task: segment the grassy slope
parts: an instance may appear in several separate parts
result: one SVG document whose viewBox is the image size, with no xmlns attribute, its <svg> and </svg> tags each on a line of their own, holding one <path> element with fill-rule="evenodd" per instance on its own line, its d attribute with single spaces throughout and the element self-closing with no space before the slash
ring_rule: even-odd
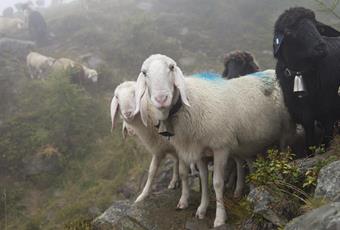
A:
<svg viewBox="0 0 340 230">
<path fill-rule="evenodd" d="M 51 29 L 56 36 L 55 43 L 48 47 L 42 48 L 38 51 L 57 57 L 71 57 L 76 59 L 79 55 L 90 52 L 97 53 L 106 61 L 106 65 L 101 68 L 103 80 L 99 87 L 100 93 L 95 96 L 107 106 L 114 86 L 124 79 L 134 79 L 143 60 L 150 54 L 160 52 L 178 59 L 185 57 L 191 59 L 191 63 L 183 64 L 183 70 L 187 73 L 204 70 L 214 70 L 218 72 L 222 70 L 221 61 L 224 53 L 236 49 L 246 49 L 254 53 L 263 68 L 273 68 L 274 62 L 271 53 L 272 28 L 277 15 L 289 5 L 307 5 L 302 2 L 271 0 L 265 0 L 250 2 L 246 0 L 219 1 L 187 0 L 148 0 L 152 5 L 152 9 L 140 10 L 146 6 L 131 0 L 127 1 L 107 1 L 100 6 L 92 6 L 87 14 L 75 3 L 64 7 L 44 12 Z M 121 140 L 119 130 L 110 135 L 109 130 L 109 119 L 107 115 L 107 128 L 101 138 L 95 141 L 95 147 L 92 153 L 81 159 L 71 160 L 60 176 L 53 176 L 52 182 L 40 185 L 37 181 L 44 181 L 44 177 L 33 180 L 19 180 L 13 183 L 13 178 L 1 178 L 1 189 L 6 188 L 10 198 L 8 214 L 9 229 L 51 229 L 62 228 L 66 222 L 79 218 L 83 219 L 94 217 L 93 210 L 103 211 L 114 200 L 120 198 L 117 192 L 118 187 L 129 178 L 137 177 L 139 173 L 145 170 L 150 156 L 132 140 L 125 144 Z M 0 229 L 5 221 L 1 220 Z"/>
</svg>

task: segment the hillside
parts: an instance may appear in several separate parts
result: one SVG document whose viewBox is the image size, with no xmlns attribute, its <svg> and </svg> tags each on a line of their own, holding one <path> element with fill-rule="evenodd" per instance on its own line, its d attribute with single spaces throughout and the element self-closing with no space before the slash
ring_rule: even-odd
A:
<svg viewBox="0 0 340 230">
<path fill-rule="evenodd" d="M 262 69 L 273 68 L 275 61 L 272 56 L 272 35 L 273 25 L 278 15 L 286 8 L 297 5 L 307 6 L 317 10 L 318 6 L 309 1 L 255 0 L 206 1 L 202 0 L 102 0 L 100 4 L 91 4 L 87 11 L 83 9 L 78 1 L 41 11 L 54 38 L 48 46 L 36 48 L 38 52 L 55 57 L 68 57 L 81 61 L 85 55 L 95 57 L 99 64 L 94 63 L 100 74 L 98 85 L 81 86 L 72 84 L 66 79 L 65 73 L 50 75 L 47 81 L 29 80 L 24 58 L 5 53 L 0 53 L 0 189 L 2 196 L 0 207 L 0 229 L 57 229 L 65 229 L 71 222 L 91 220 L 100 214 L 114 201 L 125 198 L 121 190 L 128 185 L 138 190 L 146 172 L 151 156 L 133 138 L 122 140 L 120 127 L 110 133 L 109 103 L 116 85 L 124 80 L 135 79 L 145 58 L 154 53 L 163 53 L 177 60 L 186 74 L 208 70 L 221 72 L 223 67 L 222 62 L 224 53 L 237 49 L 248 50 L 255 55 Z M 334 24 L 338 21 L 326 12 L 317 12 L 323 21 Z M 27 38 L 27 34 L 20 34 L 18 38 Z"/>
</svg>

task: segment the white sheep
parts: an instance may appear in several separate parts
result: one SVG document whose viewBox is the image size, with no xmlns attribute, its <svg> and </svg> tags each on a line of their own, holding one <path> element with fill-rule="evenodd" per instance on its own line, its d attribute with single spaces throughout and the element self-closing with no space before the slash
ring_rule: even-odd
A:
<svg viewBox="0 0 340 230">
<path fill-rule="evenodd" d="M 30 76 L 33 79 L 38 78 L 36 79 L 41 79 L 45 77 L 45 76 L 50 70 L 55 61 L 55 59 L 51 57 L 48 57 L 36 52 L 31 52 L 27 55 L 26 60 L 26 62 Z"/>
<path fill-rule="evenodd" d="M 119 111 L 123 119 L 123 123 L 122 134 L 124 138 L 129 133 L 136 134 L 145 146 L 149 152 L 153 153 L 153 158 L 150 165 L 147 182 L 142 192 L 135 201 L 137 202 L 142 201 L 149 195 L 152 183 L 153 180 L 160 163 L 166 154 L 170 154 L 174 159 L 174 165 L 172 179 L 168 187 L 170 189 L 175 188 L 176 183 L 178 180 L 178 158 L 174 147 L 170 143 L 170 142 L 159 135 L 157 129 L 154 128 L 154 122 L 146 118 L 149 127 L 145 127 L 142 122 L 140 115 L 133 116 L 136 107 L 135 90 L 136 82 L 129 81 L 121 84 L 116 88 L 111 104 L 111 110 L 112 126 L 113 126 L 117 111 Z M 206 212 L 202 211 L 208 206 L 209 199 L 208 198 L 208 187 L 207 164 L 206 159 L 196 162 L 201 180 L 202 193 L 201 204 L 196 213 L 196 217 L 203 219 Z M 244 170 L 240 162 L 236 160 L 237 166 L 237 179 L 235 192 L 235 196 L 239 197 L 242 193 L 244 185 Z M 187 177 L 182 183 L 183 192 L 186 194 L 189 189 Z M 180 201 L 176 208 L 183 209 L 187 207 L 185 203 Z M 147 108 L 146 100 L 144 100 L 144 106 L 140 107 L 145 111 Z M 191 169 L 193 173 L 194 164 L 190 164 Z M 144 112 L 140 114 L 148 114 Z"/>
<path fill-rule="evenodd" d="M 92 69 L 89 68 L 83 65 L 83 69 L 85 74 L 85 77 L 89 79 L 93 82 L 94 82 L 94 83 L 98 81 L 98 74 L 96 70 Z"/>
<path fill-rule="evenodd" d="M 114 127 L 114 123 L 117 112 L 119 111 L 123 119 L 123 136 L 125 136 L 125 132 L 130 130 L 136 134 L 147 149 L 153 156 L 150 164 L 147 182 L 142 192 L 138 197 L 135 202 L 138 202 L 143 200 L 149 195 L 152 183 L 157 170 L 162 159 L 168 154 L 173 157 L 174 161 L 172 179 L 168 187 L 170 189 L 174 189 L 178 179 L 178 156 L 175 149 L 168 140 L 158 134 L 158 130 L 154 126 L 154 121 L 152 121 L 150 117 L 146 117 L 142 118 L 147 122 L 148 127 L 144 127 L 140 114 L 148 115 L 146 111 L 145 112 L 134 115 L 136 107 L 136 101 L 135 94 L 136 82 L 127 81 L 121 84 L 116 89 L 111 104 L 111 111 L 112 127 Z M 203 160 L 196 161 L 201 180 L 202 193 L 201 206 L 204 207 L 208 205 L 208 176 L 207 178 L 208 171 L 206 162 Z M 189 189 L 188 181 L 186 177 L 182 183 L 182 187 L 186 188 L 181 190 L 186 193 Z M 142 110 L 147 110 L 146 101 L 145 99 L 143 102 Z M 182 209 L 183 205 L 180 201 L 177 208 Z M 203 216 L 198 215 L 199 209 L 196 216 L 203 219 Z M 187 194 L 182 195 L 186 196 Z"/>
<path fill-rule="evenodd" d="M 0 34 L 3 34 L 7 35 L 9 33 L 13 33 L 19 31 L 23 29 L 25 24 L 23 20 L 19 18 L 12 18 L 4 17 L 0 17 Z"/>
<path fill-rule="evenodd" d="M 179 155 L 180 166 L 180 176 L 182 180 L 186 180 L 188 170 L 181 170 L 186 168 L 188 164 L 199 161 L 204 155 L 206 149 L 212 150 L 214 158 L 214 168 L 213 183 L 216 195 L 216 215 L 214 223 L 214 227 L 224 224 L 227 217 L 223 201 L 224 179 L 224 168 L 229 156 L 234 156 L 246 159 L 255 155 L 278 141 L 282 144 L 295 129 L 284 104 L 281 90 L 275 80 L 274 70 L 264 71 L 265 77 L 248 76 L 231 80 L 213 79 L 207 80 L 191 77 L 185 77 L 175 61 L 167 56 L 158 54 L 151 56 L 144 61 L 137 82 L 137 89 L 136 93 L 137 103 L 136 113 L 143 110 L 140 103 L 141 99 L 146 98 L 151 110 L 147 110 L 155 120 L 167 120 L 172 107 L 180 100 L 184 104 L 175 115 L 171 117 L 174 134 L 170 141 L 175 147 Z M 189 191 L 182 191 L 181 203 L 187 207 Z M 203 207 L 199 211 L 204 215 L 207 207 Z"/>
<path fill-rule="evenodd" d="M 81 67 L 83 69 L 85 78 L 90 80 L 93 82 L 97 82 L 98 80 L 98 74 L 96 70 L 92 69 L 89 68 L 68 58 L 60 58 L 58 59 L 57 59 L 52 67 L 53 70 L 66 70 L 69 68 L 73 68 L 77 66 L 77 65 Z"/>
<path fill-rule="evenodd" d="M 150 120 L 148 122 L 150 127 L 145 127 L 142 122 L 139 114 L 134 115 L 135 107 L 136 109 L 135 90 L 136 82 L 131 81 L 127 81 L 116 87 L 111 103 L 111 109 L 112 127 L 114 127 L 115 120 L 118 110 L 123 119 L 123 137 L 126 131 L 133 131 L 138 137 L 146 148 L 152 155 L 152 160 L 150 164 L 147 181 L 142 192 L 138 197 L 135 202 L 139 202 L 145 199 L 149 195 L 152 183 L 160 163 L 167 154 L 171 155 L 174 160 L 173 165 L 173 173 L 172 178 L 168 187 L 170 189 L 174 189 L 178 180 L 178 159 L 177 154 L 173 146 L 167 141 L 162 138 L 153 127 Z"/>
</svg>

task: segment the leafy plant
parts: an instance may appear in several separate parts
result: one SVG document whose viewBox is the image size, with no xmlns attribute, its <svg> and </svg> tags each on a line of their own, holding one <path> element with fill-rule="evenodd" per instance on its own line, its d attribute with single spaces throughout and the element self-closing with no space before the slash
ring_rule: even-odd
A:
<svg viewBox="0 0 340 230">
<path fill-rule="evenodd" d="M 75 220 L 68 222 L 70 223 L 65 224 L 64 229 L 67 230 L 91 230 L 93 229 L 92 225 L 91 220 L 85 219 L 77 219 Z"/>
<path fill-rule="evenodd" d="M 298 184 L 302 176 L 297 166 L 292 161 L 294 155 L 290 152 L 280 152 L 277 150 L 272 149 L 268 151 L 267 157 L 260 157 L 256 160 L 254 164 L 255 172 L 249 175 L 248 178 L 249 181 L 257 185 L 261 185 L 276 184 L 282 182 L 295 185 Z"/>
</svg>

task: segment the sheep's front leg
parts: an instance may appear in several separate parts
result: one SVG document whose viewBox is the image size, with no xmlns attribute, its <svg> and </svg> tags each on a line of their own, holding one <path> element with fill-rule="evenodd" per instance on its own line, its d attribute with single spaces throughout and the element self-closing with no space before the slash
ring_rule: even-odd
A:
<svg viewBox="0 0 340 230">
<path fill-rule="evenodd" d="M 243 163 L 244 161 L 238 158 L 234 158 L 236 163 L 237 169 L 237 176 L 236 187 L 234 193 L 234 197 L 236 198 L 240 198 L 242 195 L 244 189 L 245 183 L 245 170 L 243 166 Z"/>
<path fill-rule="evenodd" d="M 184 209 L 188 207 L 189 190 L 188 179 L 188 168 L 184 161 L 180 159 L 179 160 L 179 173 L 182 183 L 182 192 L 181 197 L 177 206 L 178 209 Z"/>
<path fill-rule="evenodd" d="M 207 208 L 209 204 L 208 184 L 208 172 L 207 163 L 203 160 L 202 159 L 197 162 L 197 165 L 199 172 L 201 180 L 201 189 L 202 187 L 201 201 L 200 205 L 197 210 L 196 215 L 197 218 L 202 219 L 205 217 Z"/>
<path fill-rule="evenodd" d="M 199 172 L 197 171 L 194 163 L 191 163 L 190 166 L 191 176 L 195 176 L 199 175 Z"/>
<path fill-rule="evenodd" d="M 152 158 L 152 160 L 150 164 L 149 169 L 147 181 L 142 192 L 137 198 L 135 201 L 135 203 L 142 201 L 149 195 L 151 188 L 152 182 L 155 176 L 160 163 L 160 162 L 164 156 L 155 155 L 155 153 Z"/>
<path fill-rule="evenodd" d="M 173 171 L 172 178 L 169 184 L 168 189 L 175 189 L 177 186 L 179 175 L 179 162 L 178 157 L 173 157 Z"/>
<path fill-rule="evenodd" d="M 214 153 L 214 169 L 213 182 L 214 188 L 216 195 L 216 215 L 214 223 L 214 227 L 217 227 L 221 225 L 225 224 L 227 217 L 226 211 L 224 205 L 224 196 L 223 198 L 224 190 L 224 178 L 225 166 L 227 162 L 229 154 L 229 153 L 223 150 L 215 150 Z"/>
</svg>

